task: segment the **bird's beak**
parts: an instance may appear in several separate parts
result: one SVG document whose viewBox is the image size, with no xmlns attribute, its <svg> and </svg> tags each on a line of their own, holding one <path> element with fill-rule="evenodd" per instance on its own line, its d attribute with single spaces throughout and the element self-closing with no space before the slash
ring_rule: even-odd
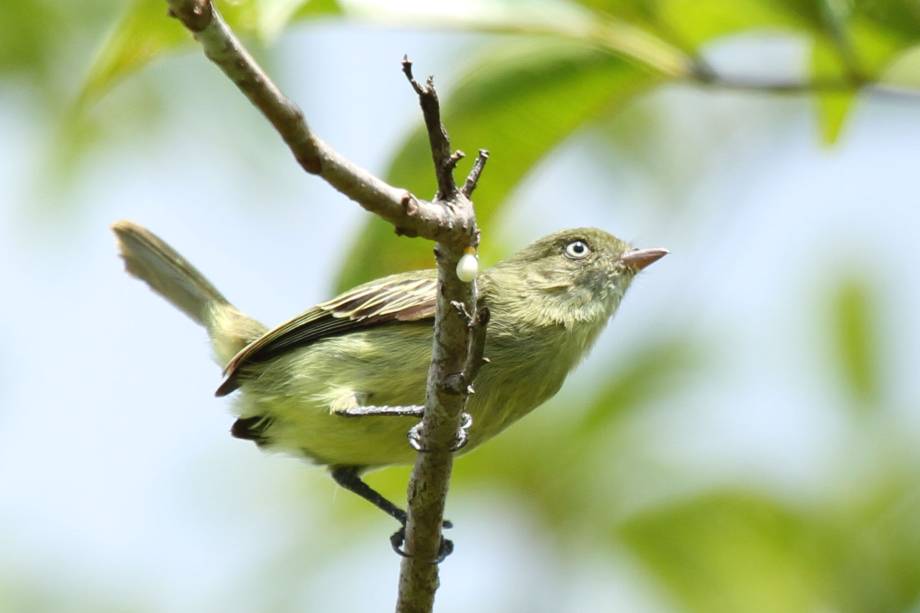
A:
<svg viewBox="0 0 920 613">
<path fill-rule="evenodd" d="M 669 250 L 662 248 L 650 248 L 648 249 L 634 249 L 621 256 L 621 261 L 638 272 L 668 254 Z"/>
</svg>

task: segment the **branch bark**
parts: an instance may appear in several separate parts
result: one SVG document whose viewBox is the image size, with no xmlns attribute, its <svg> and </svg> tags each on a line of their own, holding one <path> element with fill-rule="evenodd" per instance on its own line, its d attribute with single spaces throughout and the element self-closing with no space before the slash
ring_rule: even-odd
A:
<svg viewBox="0 0 920 613">
<path fill-rule="evenodd" d="M 457 188 L 452 173 L 463 152 L 451 153 L 448 135 L 441 122 L 438 98 L 430 77 L 424 86 L 415 81 L 408 58 L 403 59 L 403 70 L 419 98 L 428 131 L 439 191 L 434 201 L 420 200 L 406 190 L 393 187 L 340 155 L 312 132 L 300 109 L 279 90 L 237 39 L 209 0 L 167 0 L 171 15 L 179 19 L 201 43 L 208 58 L 225 73 L 274 126 L 305 171 L 317 175 L 364 208 L 392 223 L 398 233 L 434 239 L 438 276 L 438 288 L 432 357 L 426 387 L 426 404 L 418 443 L 424 451 L 419 453 L 409 482 L 405 550 L 400 576 L 397 612 L 431 612 L 438 583 L 438 560 L 441 550 L 443 513 L 448 489 L 454 451 L 464 406 L 481 362 L 488 311 L 476 309 L 476 284 L 460 281 L 455 270 L 462 255 L 478 246 L 479 234 L 470 197 L 488 156 L 482 150 L 462 190 Z"/>
</svg>

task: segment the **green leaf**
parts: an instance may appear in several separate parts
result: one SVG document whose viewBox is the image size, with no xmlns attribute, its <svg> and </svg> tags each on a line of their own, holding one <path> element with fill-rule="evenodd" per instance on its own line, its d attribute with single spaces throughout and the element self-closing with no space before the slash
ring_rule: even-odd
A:
<svg viewBox="0 0 920 613">
<path fill-rule="evenodd" d="M 848 5 L 825 0 L 825 32 L 813 38 L 811 58 L 811 76 L 816 81 L 846 82 L 857 80 L 875 80 L 908 44 L 904 31 L 880 25 L 877 19 L 871 19 L 865 11 L 851 10 Z M 855 85 L 851 91 L 821 92 L 815 96 L 822 139 L 825 144 L 834 144 L 838 139 L 846 120 L 853 108 L 858 91 Z"/>
<path fill-rule="evenodd" d="M 904 50 L 908 49 L 920 39 L 920 32 L 910 37 L 905 37 L 903 32 L 886 26 L 882 27 L 878 24 L 861 17 L 851 19 L 850 34 L 855 55 L 858 56 L 859 66 L 863 75 L 871 79 L 877 78 Z"/>
<path fill-rule="evenodd" d="M 681 604 L 681 610 L 709 613 L 812 611 L 838 611 L 846 613 L 913 610 L 920 596 L 920 534 L 917 475 L 895 471 L 868 480 L 854 482 L 852 473 L 841 477 L 847 485 L 845 498 L 832 498 L 807 509 L 796 508 L 780 500 L 748 491 L 720 490 L 673 502 L 645 511 L 621 524 L 615 532 L 616 543 L 625 542 L 649 573 Z"/>
<path fill-rule="evenodd" d="M 725 491 L 710 494 L 649 511 L 630 520 L 620 529 L 619 534 L 647 569 L 683 605 L 682 610 L 704 613 L 766 613 L 823 610 L 827 590 L 825 572 L 827 566 L 820 527 L 809 517 L 785 507 L 776 501 L 749 492 Z"/>
<path fill-rule="evenodd" d="M 815 94 L 818 120 L 822 142 L 828 145 L 834 144 L 840 136 L 846 117 L 852 108 L 857 95 L 855 91 L 825 92 Z M 848 77 L 847 71 L 841 62 L 833 46 L 825 38 L 818 38 L 813 42 L 811 56 L 811 76 L 816 81 L 835 81 L 844 82 Z"/>
<path fill-rule="evenodd" d="M 601 430 L 608 424 L 628 412 L 637 409 L 680 385 L 678 380 L 699 366 L 700 354 L 688 340 L 682 339 L 649 340 L 641 348 L 637 348 L 622 360 L 618 371 L 609 378 L 593 403 L 583 415 L 577 431 L 581 433 Z"/>
<path fill-rule="evenodd" d="M 94 101 L 125 75 L 136 70 L 164 52 L 190 40 L 190 36 L 178 21 L 167 16 L 167 5 L 161 0 L 135 0 L 130 5 L 103 44 L 91 66 L 79 96 L 78 107 Z"/>
<path fill-rule="evenodd" d="M 134 0 L 128 7 L 98 52 L 90 68 L 79 96 L 79 104 L 90 103 L 102 95 L 119 79 L 141 68 L 154 59 L 193 42 L 193 38 L 178 20 L 168 17 L 166 3 L 162 0 Z M 303 18 L 340 13 L 340 7 L 335 0 L 224 0 L 217 2 L 218 10 L 237 35 L 260 34 L 265 38 L 274 37 L 292 17 Z"/>
<path fill-rule="evenodd" d="M 902 87 L 913 88 L 920 89 L 920 44 L 899 53 L 881 73 L 880 80 L 884 83 Z"/>
<path fill-rule="evenodd" d="M 863 1 L 851 2 L 853 15 L 876 25 L 890 35 L 897 36 L 906 44 L 912 41 L 920 41 L 920 6 L 913 0 L 879 0 Z"/>
<path fill-rule="evenodd" d="M 341 15 L 344 10 L 337 0 L 261 0 L 260 5 L 260 11 L 258 23 L 258 31 L 261 38 L 267 41 L 274 40 L 290 22 L 325 16 Z"/>
<path fill-rule="evenodd" d="M 82 0 L 78 2 L 60 2 L 52 0 L 17 0 L 0 3 L 0 77 L 16 73 L 26 76 L 25 81 L 16 84 L 17 88 L 41 92 L 55 108 L 59 108 L 62 95 L 71 84 L 69 79 L 73 69 L 81 61 L 79 56 L 87 40 L 98 34 L 100 25 L 111 21 L 112 0 Z"/>
<path fill-rule="evenodd" d="M 817 3 L 813 0 L 735 0 L 728 2 L 721 0 L 578 0 L 579 3 L 599 13 L 639 24 L 668 40 L 678 42 L 682 48 L 695 49 L 722 36 L 734 34 L 747 30 L 764 29 L 808 30 L 819 28 L 820 15 Z"/>
<path fill-rule="evenodd" d="M 690 65 L 689 59 L 683 51 L 643 23 L 611 18 L 567 0 L 471 0 L 461 3 L 439 2 L 420 3 L 415 0 L 393 0 L 386 2 L 371 0 L 358 0 L 346 3 L 349 15 L 357 19 L 382 24 L 429 29 L 454 29 L 518 35 L 542 35 L 594 45 L 646 65 L 659 72 L 675 76 L 687 76 Z"/>
<path fill-rule="evenodd" d="M 53 52 L 58 50 L 55 44 L 60 35 L 55 35 L 48 26 L 60 27 L 63 21 L 60 14 L 63 8 L 54 3 L 47 4 L 38 0 L 21 0 L 13 2 L 0 2 L 0 75 L 9 72 L 23 72 L 30 71 L 34 74 L 43 74 L 54 58 Z"/>
<path fill-rule="evenodd" d="M 579 4 L 599 13 L 613 17 L 639 23 L 652 24 L 656 19 L 660 2 L 644 0 L 576 0 Z"/>
<path fill-rule="evenodd" d="M 870 287 L 864 282 L 857 280 L 846 280 L 838 287 L 832 301 L 832 336 L 834 353 L 839 371 L 853 398 L 865 408 L 869 408 L 878 403 L 880 391 L 879 374 L 877 370 L 878 358 L 878 332 L 876 328 Z"/>
<path fill-rule="evenodd" d="M 659 0 L 658 21 L 692 48 L 697 48 L 718 38 L 748 30 L 778 29 L 795 31 L 820 29 L 820 14 L 813 0 L 735 0 L 728 2 L 721 0 Z"/>
<path fill-rule="evenodd" d="M 822 518 L 833 520 L 835 552 L 839 559 L 835 567 L 835 583 L 834 593 L 839 604 L 837 610 L 848 612 L 875 611 L 915 611 L 920 598 L 920 522 L 916 521 L 920 513 L 920 482 L 916 473 L 902 472 L 912 460 L 888 456 L 893 463 L 884 475 L 875 475 L 868 490 L 858 492 L 857 497 L 842 508 L 838 501 L 832 509 L 823 509 Z M 891 455 L 891 440 L 884 440 L 879 456 Z M 851 474 L 845 476 L 848 490 L 853 491 Z"/>
<path fill-rule="evenodd" d="M 349 15 L 361 21 L 426 29 L 453 29 L 524 34 L 554 34 L 577 37 L 590 31 L 594 25 L 591 13 L 567 0 L 469 0 L 462 3 L 440 2 L 419 2 L 415 0 L 392 0 L 385 2 L 374 0 L 353 0 L 346 3 Z"/>
<path fill-rule="evenodd" d="M 485 229 L 482 251 L 486 259 L 504 253 L 502 246 L 493 242 L 487 229 L 510 194 L 531 169 L 550 151 L 580 127 L 603 111 L 620 104 L 657 81 L 660 77 L 610 54 L 585 45 L 541 39 L 528 39 L 523 45 L 508 46 L 488 54 L 487 60 L 468 71 L 466 77 L 449 96 L 444 96 L 443 120 L 453 139 L 453 145 L 473 157 L 479 148 L 489 149 L 491 156 L 474 197 L 479 224 Z M 432 266 L 431 244 L 424 241 L 396 237 L 390 225 L 376 218 L 369 218 L 367 225 L 359 234 L 339 276 L 339 287 L 343 288 L 395 271 Z M 419 127 L 394 156 L 387 176 L 390 182 L 427 198 L 436 191 L 426 133 Z M 462 170 L 458 169 L 458 178 L 462 179 Z"/>
</svg>

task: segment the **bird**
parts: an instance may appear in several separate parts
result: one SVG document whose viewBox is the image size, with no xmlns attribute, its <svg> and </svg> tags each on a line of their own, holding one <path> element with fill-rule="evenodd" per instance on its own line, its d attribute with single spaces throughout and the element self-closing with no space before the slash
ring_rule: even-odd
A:
<svg viewBox="0 0 920 613">
<path fill-rule="evenodd" d="M 237 309 L 190 263 L 152 231 L 130 221 L 118 221 L 112 226 L 126 270 L 207 330 L 215 359 L 224 372 L 216 396 L 235 395 L 232 436 L 253 442 L 264 450 L 282 452 L 327 467 L 336 483 L 361 496 L 398 521 L 402 527 L 390 540 L 398 552 L 406 522 L 406 512 L 365 483 L 361 477 L 370 469 L 413 462 L 418 450 L 406 438 L 422 414 L 432 343 L 438 281 L 435 269 L 398 273 L 359 285 L 270 329 Z M 478 275 L 479 304 L 490 313 L 483 354 L 488 358 L 475 380 L 475 393 L 469 396 L 457 450 L 468 453 L 555 395 L 569 373 L 583 359 L 617 309 L 636 274 L 668 253 L 664 248 L 639 249 L 596 227 L 563 230 L 543 237 Z"/>
</svg>

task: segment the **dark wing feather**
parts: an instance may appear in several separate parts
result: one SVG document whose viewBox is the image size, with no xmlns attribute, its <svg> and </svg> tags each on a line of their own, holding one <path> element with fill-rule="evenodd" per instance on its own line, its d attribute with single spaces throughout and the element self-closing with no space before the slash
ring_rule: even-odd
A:
<svg viewBox="0 0 920 613">
<path fill-rule="evenodd" d="M 385 323 L 418 321 L 434 318 L 436 299 L 436 271 L 428 270 L 393 275 L 359 286 L 313 308 L 268 332 L 245 347 L 230 360 L 224 371 L 225 378 L 215 394 L 222 397 L 238 388 L 240 369 L 251 364 L 266 361 L 296 348 L 303 347 L 321 339 L 349 333 Z"/>
</svg>

